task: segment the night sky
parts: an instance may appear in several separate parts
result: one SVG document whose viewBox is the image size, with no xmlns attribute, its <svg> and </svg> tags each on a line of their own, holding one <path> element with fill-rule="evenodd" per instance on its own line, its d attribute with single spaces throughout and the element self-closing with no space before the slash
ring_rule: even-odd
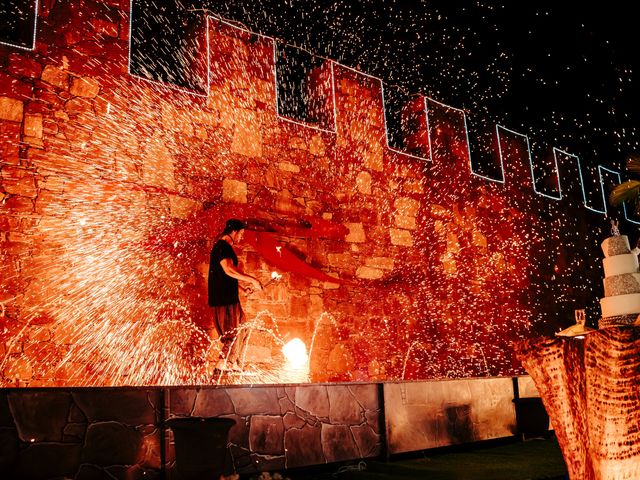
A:
<svg viewBox="0 0 640 480">
<path fill-rule="evenodd" d="M 634 37 L 635 18 L 620 4 L 570 6 L 560 2 L 516 2 L 422 1 L 418 2 L 384 1 L 306 1 L 238 0 L 223 2 L 192 2 L 193 7 L 203 7 L 224 18 L 242 23 L 251 30 L 268 35 L 376 76 L 411 93 L 420 92 L 452 106 L 466 109 L 469 117 L 500 124 L 528 135 L 535 144 L 561 148 L 578 155 L 589 164 L 621 165 L 628 154 L 638 150 L 638 131 L 640 115 L 635 107 L 639 96 L 633 78 L 640 67 Z"/>
<path fill-rule="evenodd" d="M 364 0 L 359 1 L 295 0 L 136 0 L 135 5 L 160 19 L 158 26 L 161 34 L 176 17 L 173 11 L 203 10 L 289 44 L 381 78 L 387 87 L 396 86 L 407 93 L 422 93 L 449 105 L 465 109 L 471 123 L 479 121 L 490 127 L 496 123 L 530 136 L 534 153 L 542 147 L 557 147 L 577 155 L 589 165 L 600 164 L 619 167 L 630 153 L 639 151 L 638 138 L 640 115 L 635 107 L 640 97 L 634 76 L 640 69 L 640 58 L 636 52 L 636 20 L 625 4 L 616 0 L 602 4 L 542 1 L 532 2 L 508 2 Z M 10 0 L 3 3 L 2 17 L 11 19 L 0 27 L 2 37 L 17 36 L 24 45 L 30 44 L 29 19 L 22 22 L 15 12 L 30 16 L 34 0 Z"/>
</svg>

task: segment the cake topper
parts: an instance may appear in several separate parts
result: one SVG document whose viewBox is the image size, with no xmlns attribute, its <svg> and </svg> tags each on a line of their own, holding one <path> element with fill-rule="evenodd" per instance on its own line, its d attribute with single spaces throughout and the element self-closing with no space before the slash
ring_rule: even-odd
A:
<svg viewBox="0 0 640 480">
<path fill-rule="evenodd" d="M 614 236 L 620 236 L 620 232 L 618 226 L 619 223 L 618 220 L 612 219 L 610 220 L 611 224 L 611 235 Z"/>
<path fill-rule="evenodd" d="M 576 323 L 573 325 L 555 334 L 556 336 L 573 338 L 580 339 L 584 338 L 584 336 L 595 331 L 596 330 L 585 325 L 586 321 L 586 313 L 585 309 L 577 309 L 574 311 L 575 319 Z"/>
</svg>

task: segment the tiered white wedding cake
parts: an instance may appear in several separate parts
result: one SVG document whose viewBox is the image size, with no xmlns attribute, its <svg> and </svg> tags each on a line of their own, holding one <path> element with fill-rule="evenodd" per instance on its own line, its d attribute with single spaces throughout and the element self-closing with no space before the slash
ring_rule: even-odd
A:
<svg viewBox="0 0 640 480">
<path fill-rule="evenodd" d="M 599 329 L 617 325 L 628 325 L 634 323 L 640 312 L 640 276 L 638 258 L 639 249 L 635 248 L 631 251 L 627 235 L 615 235 L 604 240 L 602 247 L 605 256 L 603 263 L 605 275 L 604 282 L 605 297 L 600 300 L 602 316 L 599 322 Z"/>
</svg>

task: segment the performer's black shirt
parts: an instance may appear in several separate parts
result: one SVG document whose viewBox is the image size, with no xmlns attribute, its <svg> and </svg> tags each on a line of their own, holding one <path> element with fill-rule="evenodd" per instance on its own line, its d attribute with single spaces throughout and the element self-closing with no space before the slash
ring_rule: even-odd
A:
<svg viewBox="0 0 640 480">
<path fill-rule="evenodd" d="M 234 266 L 238 266 L 238 259 L 232 247 L 225 240 L 218 240 L 213 247 L 210 256 L 210 261 L 208 281 L 208 300 L 210 306 L 218 306 L 229 305 L 239 303 L 238 288 L 238 280 L 227 275 L 224 271 L 220 263 L 224 259 L 228 258 L 232 260 Z"/>
</svg>

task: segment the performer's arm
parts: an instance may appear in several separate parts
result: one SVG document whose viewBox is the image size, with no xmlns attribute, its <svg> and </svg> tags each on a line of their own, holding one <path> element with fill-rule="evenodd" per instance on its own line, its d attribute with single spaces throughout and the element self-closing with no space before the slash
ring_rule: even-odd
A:
<svg viewBox="0 0 640 480">
<path fill-rule="evenodd" d="M 251 283 L 257 290 L 262 290 L 262 285 L 260 281 L 254 277 L 249 275 L 245 274 L 238 269 L 228 257 L 219 261 L 225 273 L 229 276 L 238 280 Z"/>
</svg>

